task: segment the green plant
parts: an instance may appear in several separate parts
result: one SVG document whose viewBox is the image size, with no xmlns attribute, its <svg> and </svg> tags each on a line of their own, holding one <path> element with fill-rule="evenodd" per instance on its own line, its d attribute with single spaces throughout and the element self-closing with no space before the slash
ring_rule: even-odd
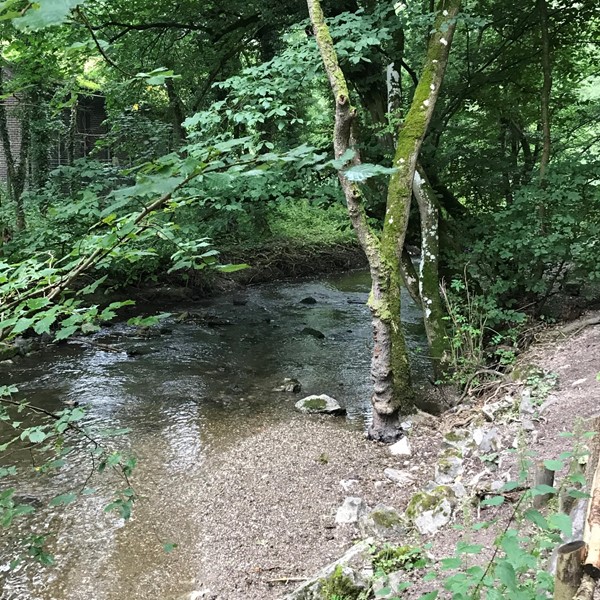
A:
<svg viewBox="0 0 600 600">
<path fill-rule="evenodd" d="M 407 545 L 401 546 L 395 546 L 387 544 L 379 550 L 373 549 L 373 554 L 372 563 L 375 570 L 388 574 L 401 569 L 406 570 L 421 568 L 427 563 L 427 559 L 422 548 Z"/>
<path fill-rule="evenodd" d="M 338 565 L 330 576 L 326 577 L 321 582 L 321 594 L 324 600 L 359 600 L 361 594 L 363 589 L 355 585 L 351 578 L 344 574 L 342 566 Z"/>
</svg>

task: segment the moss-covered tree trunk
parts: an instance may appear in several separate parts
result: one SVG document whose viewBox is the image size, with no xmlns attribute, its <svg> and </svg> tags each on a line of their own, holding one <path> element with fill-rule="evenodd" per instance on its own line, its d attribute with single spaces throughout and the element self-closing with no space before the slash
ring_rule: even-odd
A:
<svg viewBox="0 0 600 600">
<path fill-rule="evenodd" d="M 411 107 L 398 136 L 393 165 L 397 170 L 389 180 L 385 220 L 382 235 L 378 236 L 369 226 L 365 215 L 360 187 L 345 177 L 343 170 L 339 170 L 339 177 L 346 199 L 351 220 L 369 263 L 372 281 L 372 287 L 369 303 L 373 318 L 374 340 L 371 374 L 373 385 L 373 422 L 369 432 L 371 438 L 391 442 L 400 435 L 399 416 L 413 410 L 413 393 L 408 356 L 401 323 L 401 292 L 403 265 L 402 256 L 411 200 L 416 161 L 435 106 L 446 66 L 460 0 L 439 0 L 438 14 L 428 46 L 421 78 L 416 88 Z M 353 128 L 356 112 L 350 102 L 347 82 L 338 62 L 336 51 L 320 5 L 320 0 L 307 0 L 311 20 L 319 49 L 335 100 L 334 152 L 338 159 L 350 149 L 354 149 L 353 162 L 357 163 L 361 160 L 354 143 Z"/>
</svg>

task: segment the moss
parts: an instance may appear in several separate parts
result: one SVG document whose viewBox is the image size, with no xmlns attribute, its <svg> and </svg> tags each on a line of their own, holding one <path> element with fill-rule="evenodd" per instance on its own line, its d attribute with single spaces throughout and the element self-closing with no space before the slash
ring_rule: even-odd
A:
<svg viewBox="0 0 600 600">
<path fill-rule="evenodd" d="M 444 437 L 445 440 L 450 443 L 455 442 L 463 441 L 464 437 L 454 432 L 448 432 Z"/>
<path fill-rule="evenodd" d="M 342 567 L 338 565 L 332 574 L 321 581 L 321 597 L 325 600 L 357 600 L 363 590 L 355 585 L 350 577 L 344 574 Z"/>
<path fill-rule="evenodd" d="M 410 501 L 406 509 L 406 515 L 412 520 L 424 512 L 435 510 L 445 499 L 450 499 L 453 495 L 452 489 L 447 486 L 438 486 L 428 492 L 422 491 L 415 494 Z"/>
<path fill-rule="evenodd" d="M 393 527 L 402 523 L 400 516 L 394 511 L 381 509 L 376 509 L 370 513 L 370 516 L 373 520 L 376 526 L 381 527 L 388 529 Z"/>
<path fill-rule="evenodd" d="M 308 400 L 303 403 L 303 407 L 310 410 L 324 410 L 327 406 L 327 401 L 321 399 L 316 398 Z"/>
<path fill-rule="evenodd" d="M 409 570 L 423 565 L 426 559 L 421 548 L 407 545 L 401 546 L 393 546 L 385 544 L 384 547 L 373 555 L 372 563 L 375 570 L 381 570 L 386 573 L 390 573 L 402 569 Z"/>
<path fill-rule="evenodd" d="M 9 345 L 5 344 L 0 344 L 0 361 L 11 359 L 19 353 L 18 349 L 14 346 Z"/>
</svg>

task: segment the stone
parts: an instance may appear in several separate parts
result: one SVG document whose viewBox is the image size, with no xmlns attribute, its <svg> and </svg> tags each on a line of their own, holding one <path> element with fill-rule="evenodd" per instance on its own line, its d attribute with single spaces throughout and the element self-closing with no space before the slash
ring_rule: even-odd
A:
<svg viewBox="0 0 600 600">
<path fill-rule="evenodd" d="M 325 339 L 325 334 L 318 330 L 311 327 L 305 327 L 301 330 L 303 334 L 311 336 L 317 339 Z"/>
<path fill-rule="evenodd" d="M 317 300 L 313 297 L 311 295 L 300 300 L 300 303 L 308 305 L 313 305 L 317 303 Z"/>
<path fill-rule="evenodd" d="M 414 479 L 410 472 L 404 470 L 400 470 L 391 468 L 387 468 L 383 471 L 386 478 L 395 483 L 402 486 L 412 483 Z"/>
<path fill-rule="evenodd" d="M 363 499 L 359 497 L 346 497 L 342 505 L 337 510 L 335 520 L 336 525 L 357 524 L 359 520 L 367 511 L 367 507 Z"/>
<path fill-rule="evenodd" d="M 412 521 L 419 532 L 424 535 L 433 535 L 442 527 L 448 523 L 452 517 L 453 509 L 456 502 L 456 497 L 452 488 L 448 486 L 440 485 L 428 491 L 421 491 L 416 493 L 411 499 L 407 507 L 406 512 L 407 517 Z"/>
<path fill-rule="evenodd" d="M 290 593 L 284 597 L 284 600 L 322 600 L 321 590 L 323 585 L 324 580 L 332 576 L 338 567 L 340 567 L 344 576 L 349 578 L 356 587 L 361 587 L 366 590 L 369 585 L 367 577 L 370 572 L 369 567 L 371 560 L 370 548 L 376 541 L 372 538 L 368 538 L 356 544 L 351 548 L 339 559 L 323 568 L 316 576 L 302 583 Z M 365 578 L 362 573 L 367 575 Z"/>
<path fill-rule="evenodd" d="M 444 526 L 450 522 L 452 515 L 452 507 L 449 501 L 444 498 L 434 510 L 425 511 L 415 518 L 414 523 L 418 531 L 423 535 L 434 535 Z"/>
<path fill-rule="evenodd" d="M 351 491 L 359 485 L 359 481 L 355 479 L 349 479 L 345 480 L 341 480 L 340 482 L 340 486 L 344 492 L 349 492 Z"/>
<path fill-rule="evenodd" d="M 403 517 L 395 508 L 384 505 L 377 505 L 374 509 L 367 514 L 362 516 L 359 521 L 359 528 L 363 536 L 371 536 L 382 542 L 400 542 L 406 535 L 406 523 Z"/>
<path fill-rule="evenodd" d="M 459 429 L 452 431 L 445 434 L 443 440 L 443 446 L 446 448 L 450 448 L 459 451 L 462 457 L 468 456 L 474 448 L 474 445 L 471 433 L 465 429 Z"/>
<path fill-rule="evenodd" d="M 377 599 L 388 600 L 386 599 L 392 600 L 395 598 L 402 597 L 405 590 L 401 586 L 407 579 L 407 573 L 404 569 L 387 574 L 385 577 L 377 578 L 373 581 L 373 594 Z M 385 592 L 385 588 L 389 588 L 389 592 Z"/>
<path fill-rule="evenodd" d="M 390 453 L 394 456 L 412 456 L 412 450 L 408 438 L 404 437 L 398 441 L 390 446 L 389 449 Z"/>
<path fill-rule="evenodd" d="M 446 484 L 454 482 L 464 471 L 464 461 L 459 455 L 460 451 L 453 449 L 447 449 L 441 453 L 435 467 L 435 481 L 439 484 Z"/>
<path fill-rule="evenodd" d="M 295 403 L 295 408 L 301 412 L 311 414 L 321 414 L 342 415 L 346 414 L 346 410 L 333 398 L 325 394 L 320 395 L 314 395 L 308 396 Z"/>
<path fill-rule="evenodd" d="M 298 393 L 301 391 L 302 387 L 301 383 L 297 379 L 291 378 L 284 378 L 282 384 L 276 387 L 271 390 L 275 392 Z"/>
<path fill-rule="evenodd" d="M 492 452 L 498 452 L 502 447 L 502 441 L 497 429 L 495 428 L 488 429 L 484 428 L 475 428 L 472 434 L 473 440 L 477 447 L 480 453 L 486 454 Z"/>
<path fill-rule="evenodd" d="M 0 361 L 6 361 L 13 358 L 19 353 L 19 348 L 15 346 L 7 345 L 9 344 L 0 343 Z"/>
<path fill-rule="evenodd" d="M 484 405 L 480 410 L 488 421 L 492 422 L 496 419 L 498 415 L 512 408 L 513 404 L 513 399 L 509 395 L 502 400 Z"/>
</svg>

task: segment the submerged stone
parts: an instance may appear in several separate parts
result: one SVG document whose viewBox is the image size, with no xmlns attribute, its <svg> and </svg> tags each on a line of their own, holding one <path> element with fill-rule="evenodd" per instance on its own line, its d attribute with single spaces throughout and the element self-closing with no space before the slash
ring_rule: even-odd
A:
<svg viewBox="0 0 600 600">
<path fill-rule="evenodd" d="M 320 331 L 316 329 L 309 327 L 305 327 L 301 330 L 303 334 L 311 336 L 317 339 L 325 339 L 326 336 Z"/>
<path fill-rule="evenodd" d="M 301 383 L 297 379 L 291 378 L 284 378 L 281 385 L 274 388 L 273 387 L 273 391 L 278 392 L 299 393 L 302 387 Z"/>
<path fill-rule="evenodd" d="M 295 403 L 295 408 L 301 412 L 312 414 L 323 414 L 342 415 L 346 414 L 346 410 L 333 398 L 325 394 L 320 395 L 314 395 L 308 396 Z"/>
</svg>

